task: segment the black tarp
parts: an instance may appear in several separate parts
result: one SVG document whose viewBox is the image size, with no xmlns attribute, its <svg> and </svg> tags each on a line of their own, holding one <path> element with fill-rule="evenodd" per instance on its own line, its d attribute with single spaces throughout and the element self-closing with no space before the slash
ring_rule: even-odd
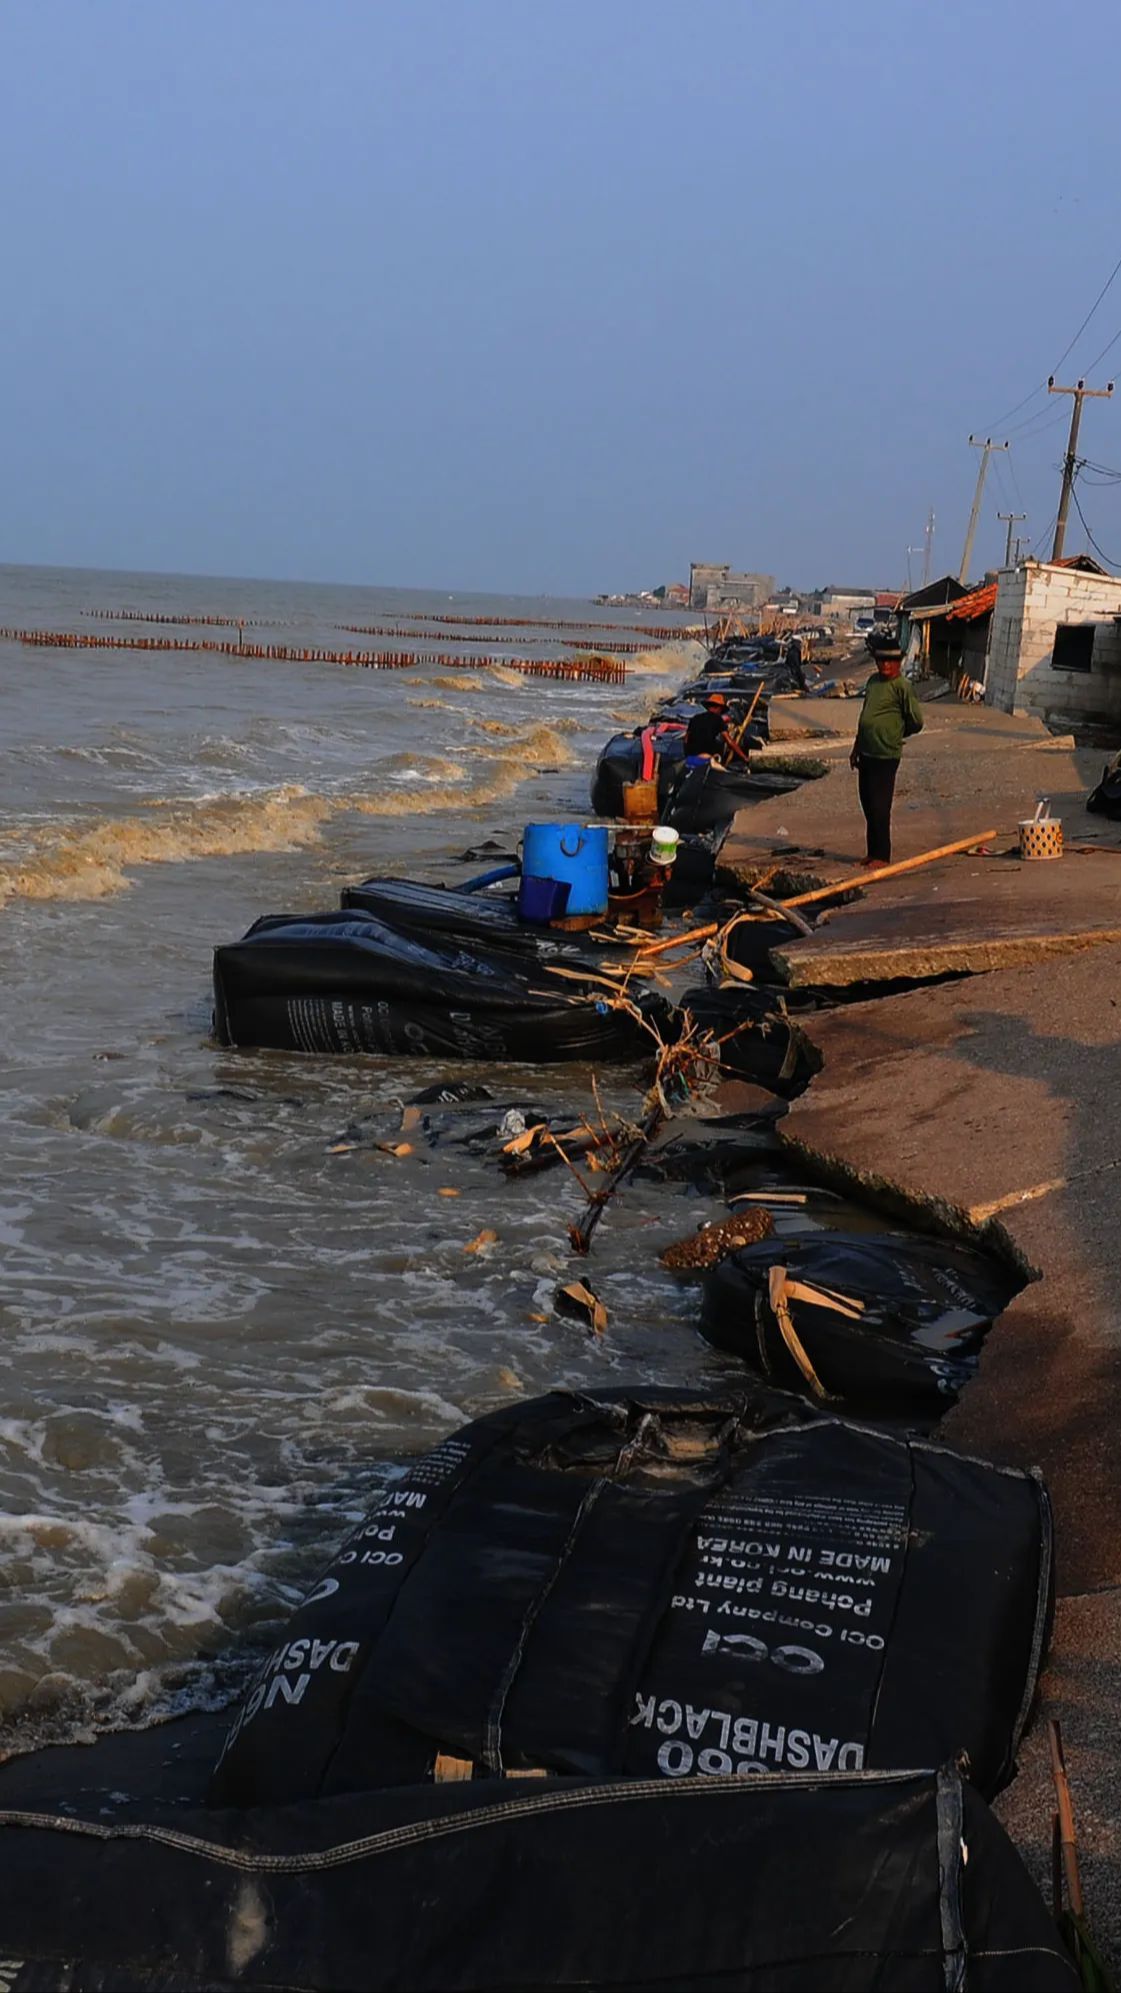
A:
<svg viewBox="0 0 1121 1993">
<path fill-rule="evenodd" d="M 1050 1612 L 1051 1529 L 1048 1499 L 1038 1478 L 960 1458 L 931 1444 L 822 1417 L 796 1398 L 747 1384 L 711 1392 L 561 1393 L 495 1413 L 457 1432 L 393 1484 L 296 1611 L 236 1717 L 210 1793 L 217 1805 L 275 1804 L 432 1777 L 439 1752 L 490 1776 L 540 1768 L 556 1774 L 647 1777 L 896 1768 L 967 1753 L 977 1785 L 990 1792 L 1009 1776 L 1041 1662 Z"/>
<path fill-rule="evenodd" d="M 780 1265 L 796 1280 L 813 1284 L 847 1305 L 843 1308 L 792 1297 L 788 1315 L 798 1342 L 826 1397 L 854 1412 L 935 1419 L 948 1409 L 975 1370 L 987 1328 L 1025 1282 L 1001 1261 L 971 1246 L 922 1235 L 829 1232 L 796 1240 L 772 1238 L 732 1253 L 705 1277 L 702 1332 L 782 1388 L 813 1390 L 768 1295 L 771 1269 Z"/>
<path fill-rule="evenodd" d="M 0 1944 L 6 1993 L 472 1993 L 522 1993 L 551 1988 L 617 1993 L 861 1993 L 872 1986 L 907 1993 L 1074 1993 L 1080 1980 L 1020 1859 L 980 1798 L 949 1769 L 827 1781 L 803 1777 L 616 1783 L 491 1781 L 412 1788 L 252 1813 L 164 1815 L 130 1829 L 31 1815 L 1 1814 Z"/>
<path fill-rule="evenodd" d="M 523 1061 L 624 1060 L 650 1051 L 651 1039 L 627 1013 L 609 1008 L 595 989 L 551 978 L 545 962 L 526 952 L 525 943 L 460 941 L 455 932 L 422 934 L 354 910 L 305 915 L 268 916 L 254 923 L 243 940 L 214 950 L 215 1030 L 222 1043 L 320 1053 L 364 1053 Z M 668 1005 L 631 987 L 631 998 L 646 1005 L 650 1015 L 668 1021 Z"/>
</svg>

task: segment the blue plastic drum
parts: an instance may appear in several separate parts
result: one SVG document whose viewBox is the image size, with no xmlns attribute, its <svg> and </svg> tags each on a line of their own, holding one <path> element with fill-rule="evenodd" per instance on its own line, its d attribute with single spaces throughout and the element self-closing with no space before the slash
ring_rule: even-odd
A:
<svg viewBox="0 0 1121 1993">
<path fill-rule="evenodd" d="M 602 916 L 608 909 L 608 831 L 605 825 L 561 824 L 530 824 L 525 827 L 522 856 L 522 868 L 524 876 L 568 882 L 570 890 L 565 911 L 566 917 Z"/>
</svg>

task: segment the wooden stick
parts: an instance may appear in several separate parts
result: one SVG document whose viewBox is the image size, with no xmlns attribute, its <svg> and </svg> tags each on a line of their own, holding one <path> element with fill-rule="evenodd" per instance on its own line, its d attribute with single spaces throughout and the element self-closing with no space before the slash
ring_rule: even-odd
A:
<svg viewBox="0 0 1121 1993">
<path fill-rule="evenodd" d="M 660 1103 L 648 1112 L 635 1137 L 625 1151 L 620 1162 L 603 1189 L 589 1198 L 589 1207 L 583 1219 L 569 1228 L 570 1241 L 575 1252 L 585 1256 L 589 1250 L 592 1237 L 607 1204 L 638 1162 L 647 1144 L 658 1131 L 665 1117 L 665 1112 Z"/>
<path fill-rule="evenodd" d="M 748 898 L 773 914 L 789 921 L 792 926 L 807 937 L 812 936 L 814 931 L 812 925 L 799 914 L 792 909 L 792 905 L 777 901 L 756 888 L 749 890 Z"/>
<path fill-rule="evenodd" d="M 829 1290 L 821 1289 L 809 1283 L 801 1282 L 788 1276 L 785 1283 L 785 1295 L 787 1299 L 802 1300 L 812 1305 L 836 1312 L 852 1320 L 860 1320 L 864 1311 L 864 1304 L 835 1294 Z"/>
<path fill-rule="evenodd" d="M 875 871 L 868 870 L 779 903 L 785 909 L 802 906 L 857 887 L 864 887 L 908 872 L 946 857 L 966 852 L 997 837 L 998 831 L 991 829 L 940 847 L 908 859 L 884 866 Z"/>
<path fill-rule="evenodd" d="M 786 1269 L 776 1265 L 768 1270 L 768 1299 L 783 1340 L 795 1363 L 817 1398 L 824 1400 L 830 1396 L 820 1379 L 797 1333 L 791 1316 L 787 1299 L 788 1289 Z"/>
<path fill-rule="evenodd" d="M 640 952 L 644 959 L 652 955 L 661 954 L 682 945 L 696 943 L 709 939 L 720 931 L 719 923 L 711 923 L 702 927 L 669 939 L 651 944 L 642 948 Z"/>
<path fill-rule="evenodd" d="M 1071 1913 L 1079 1920 L 1084 1916 L 1084 1904 L 1078 1860 L 1073 1810 L 1059 1723 L 1052 1718 L 1048 1725 L 1048 1732 L 1051 1766 L 1058 1810 L 1063 1871 Z"/>
<path fill-rule="evenodd" d="M 618 993 L 625 988 L 626 976 L 622 975 L 617 979 L 607 974 L 583 969 L 574 970 L 562 965 L 551 963 L 546 963 L 542 965 L 546 972 L 571 980 L 583 983 L 593 982 L 602 984 Z"/>
</svg>

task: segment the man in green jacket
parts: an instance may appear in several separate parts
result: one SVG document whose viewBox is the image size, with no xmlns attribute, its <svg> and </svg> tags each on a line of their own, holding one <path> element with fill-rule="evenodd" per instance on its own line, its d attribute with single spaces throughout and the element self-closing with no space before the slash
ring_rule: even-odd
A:
<svg viewBox="0 0 1121 1993">
<path fill-rule="evenodd" d="M 921 706 L 911 684 L 901 676 L 902 653 L 897 649 L 876 652 L 877 670 L 868 681 L 849 764 L 858 772 L 859 799 L 867 824 L 867 867 L 878 867 L 891 862 L 891 816 L 895 784 L 904 739 L 922 730 L 924 724 Z"/>
</svg>

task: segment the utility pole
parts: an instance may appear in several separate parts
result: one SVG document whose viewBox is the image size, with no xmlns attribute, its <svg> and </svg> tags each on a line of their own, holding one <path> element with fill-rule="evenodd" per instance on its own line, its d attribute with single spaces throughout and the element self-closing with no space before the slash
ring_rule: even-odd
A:
<svg viewBox="0 0 1121 1993">
<path fill-rule="evenodd" d="M 997 516 L 1000 521 L 1007 522 L 1005 568 L 1012 567 L 1012 551 L 1013 523 L 1025 520 L 1028 515 L 1015 513 L 1003 514 L 998 511 Z M 1019 536 L 1017 536 L 1017 549 L 1019 545 Z"/>
<path fill-rule="evenodd" d="M 911 555 L 922 550 L 915 546 L 908 545 L 905 551 L 907 560 L 907 590 L 908 594 L 913 593 L 913 581 L 911 565 Z"/>
<path fill-rule="evenodd" d="M 1007 441 L 997 444 L 990 438 L 982 439 L 976 438 L 971 434 L 968 440 L 970 445 L 982 451 L 979 467 L 976 488 L 964 546 L 959 578 L 962 583 L 967 583 L 977 523 L 979 516 L 984 485 L 990 457 L 994 450 L 1006 450 L 1010 447 Z"/>
<path fill-rule="evenodd" d="M 923 588 L 928 585 L 930 578 L 930 570 L 935 527 L 935 516 L 934 509 L 930 508 L 924 533 Z"/>
<path fill-rule="evenodd" d="M 1064 462 L 1061 493 L 1055 528 L 1051 557 L 1052 562 L 1062 559 L 1066 528 L 1077 465 L 1077 446 L 1084 398 L 1109 398 L 1113 395 L 1114 383 L 1110 381 L 1103 390 L 1093 390 L 1086 387 L 1082 378 L 1073 386 L 1056 385 L 1053 375 L 1048 381 L 1048 393 L 1069 394 L 1073 397 L 1072 413 L 1067 450 Z"/>
</svg>

